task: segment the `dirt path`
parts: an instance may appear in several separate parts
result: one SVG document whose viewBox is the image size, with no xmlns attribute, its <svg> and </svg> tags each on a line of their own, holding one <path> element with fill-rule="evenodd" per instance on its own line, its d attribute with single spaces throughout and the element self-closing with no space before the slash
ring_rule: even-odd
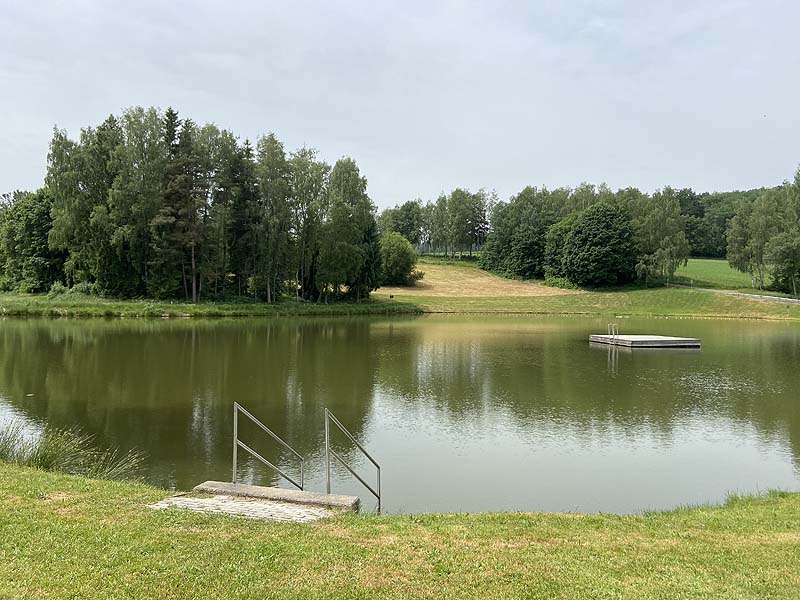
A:
<svg viewBox="0 0 800 600">
<path fill-rule="evenodd" d="M 421 264 L 417 267 L 425 273 L 423 280 L 413 287 L 382 287 L 377 292 L 383 295 L 396 294 L 436 297 L 542 297 L 585 293 L 578 290 L 567 290 L 549 287 L 537 282 L 511 280 L 500 277 L 474 267 L 449 266 L 432 264 Z"/>
<path fill-rule="evenodd" d="M 732 290 L 696 287 L 677 284 L 670 284 L 669 287 L 674 287 L 697 290 L 722 294 L 727 295 L 743 297 L 761 300 L 765 300 L 792 303 L 800 303 L 800 299 L 751 293 L 739 292 Z"/>
</svg>

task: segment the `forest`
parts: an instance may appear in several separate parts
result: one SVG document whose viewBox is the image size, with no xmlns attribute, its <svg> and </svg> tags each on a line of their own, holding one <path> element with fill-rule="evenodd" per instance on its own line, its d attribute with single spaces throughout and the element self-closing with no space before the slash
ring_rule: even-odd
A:
<svg viewBox="0 0 800 600">
<path fill-rule="evenodd" d="M 316 151 L 304 147 L 289 154 L 273 133 L 259 138 L 254 147 L 247 141 L 241 142 L 229 131 L 180 118 L 176 111 L 137 107 L 81 131 L 78 141 L 70 139 L 65 131 L 55 130 L 50 144 L 45 185 L 36 192 L 18 192 L 6 196 L 0 214 L 0 260 L 3 288 L 32 292 L 57 292 L 71 288 L 94 294 L 121 297 L 179 298 L 196 302 L 202 298 L 249 296 L 270 302 L 286 294 L 305 300 L 363 299 L 380 284 L 380 248 L 374 206 L 366 191 L 367 183 L 354 160 L 344 157 L 331 166 L 318 159 Z"/>
<path fill-rule="evenodd" d="M 797 294 L 800 283 L 800 171 L 778 187 L 706 194 L 667 186 L 650 194 L 631 187 L 617 190 L 585 183 L 573 188 L 527 187 L 504 202 L 493 192 L 457 188 L 433 201 L 411 200 L 378 213 L 367 191 L 367 181 L 352 158 L 343 157 L 330 167 L 310 147 L 288 152 L 272 132 L 258 138 L 255 145 L 211 124 L 199 125 L 173 110 L 134 107 L 82 131 L 75 141 L 64 130 L 53 130 L 44 185 L 36 191 L 4 194 L 0 202 L 0 289 L 57 295 L 74 291 L 108 297 L 199 300 L 244 297 L 270 302 L 289 297 L 304 301 L 364 300 L 383 283 L 411 284 L 423 275 L 415 270 L 416 252 L 479 257 L 480 267 L 507 277 L 541 280 L 563 287 L 620 285 L 632 282 L 648 285 L 663 285 L 690 256 L 726 258 L 733 267 L 751 275 L 753 286 Z"/>
</svg>

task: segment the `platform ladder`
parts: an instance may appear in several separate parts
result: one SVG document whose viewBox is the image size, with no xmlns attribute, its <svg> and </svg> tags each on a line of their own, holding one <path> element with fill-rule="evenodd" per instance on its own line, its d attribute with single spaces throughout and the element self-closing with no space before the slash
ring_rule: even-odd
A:
<svg viewBox="0 0 800 600">
<path fill-rule="evenodd" d="M 232 483 L 237 484 L 237 478 L 238 449 L 241 448 L 253 456 L 267 466 L 271 468 L 300 490 L 304 490 L 304 467 L 305 459 L 287 443 L 265 425 L 237 402 L 234 402 L 233 445 Z M 263 457 L 257 452 L 248 446 L 238 438 L 238 422 L 240 412 L 295 456 L 300 462 L 300 472 L 299 483 L 278 467 Z"/>
<path fill-rule="evenodd" d="M 606 325 L 608 334 L 612 339 L 612 343 L 608 344 L 607 361 L 607 368 L 608 372 L 614 375 L 618 374 L 618 354 L 619 348 L 617 342 L 619 336 L 618 323 L 610 323 Z"/>
</svg>

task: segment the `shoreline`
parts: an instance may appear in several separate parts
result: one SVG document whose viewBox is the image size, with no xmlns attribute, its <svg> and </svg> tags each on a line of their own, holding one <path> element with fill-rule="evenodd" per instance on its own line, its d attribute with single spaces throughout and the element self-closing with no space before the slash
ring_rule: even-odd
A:
<svg viewBox="0 0 800 600">
<path fill-rule="evenodd" d="M 395 316 L 418 316 L 427 314 L 608 317 L 613 318 L 673 318 L 780 321 L 800 323 L 800 305 L 786 302 L 774 303 L 767 300 L 723 294 L 710 290 L 653 288 L 646 290 L 630 290 L 618 292 L 592 292 L 554 297 L 425 297 L 411 295 L 400 300 L 390 300 L 379 294 L 368 302 L 327 304 L 283 302 L 271 304 L 211 302 L 196 304 L 151 302 L 143 300 L 120 300 L 83 297 L 66 300 L 50 299 L 45 295 L 0 294 L 0 317 L 27 318 L 186 319 L 248 318 Z M 732 301 L 718 306 L 713 303 L 705 310 L 698 306 L 673 306 L 667 297 L 672 290 L 697 295 L 712 296 Z M 638 293 L 656 296 L 645 300 L 633 297 Z"/>
</svg>

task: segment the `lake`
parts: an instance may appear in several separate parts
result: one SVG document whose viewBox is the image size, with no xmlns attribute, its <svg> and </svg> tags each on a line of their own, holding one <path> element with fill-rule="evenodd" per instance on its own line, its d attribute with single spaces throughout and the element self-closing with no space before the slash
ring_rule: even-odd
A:
<svg viewBox="0 0 800 600">
<path fill-rule="evenodd" d="M 620 332 L 700 337 L 702 350 L 628 350 L 589 346 L 588 334 L 606 332 L 607 318 L 430 315 L 410 318 L 191 320 L 75 320 L 7 319 L 0 321 L 0 420 L 19 419 L 36 428 L 45 423 L 92 432 L 102 444 L 141 449 L 146 455 L 145 480 L 163 487 L 186 489 L 208 479 L 231 480 L 232 404 L 236 400 L 306 457 L 306 489 L 324 490 L 324 407 L 329 408 L 382 465 L 384 512 L 532 510 L 633 512 L 724 500 L 728 493 L 800 488 L 800 325 L 776 322 L 675 319 L 619 319 Z M 268 459 L 296 474 L 296 465 L 286 451 L 244 421 L 239 436 Z M 240 452 L 239 479 L 260 484 L 291 486 Z M 367 511 L 375 503 L 342 468 L 334 468 L 333 492 L 360 494 Z M 354 463 L 369 482 L 375 474 L 342 435 L 332 435 L 335 449 Z"/>
</svg>

